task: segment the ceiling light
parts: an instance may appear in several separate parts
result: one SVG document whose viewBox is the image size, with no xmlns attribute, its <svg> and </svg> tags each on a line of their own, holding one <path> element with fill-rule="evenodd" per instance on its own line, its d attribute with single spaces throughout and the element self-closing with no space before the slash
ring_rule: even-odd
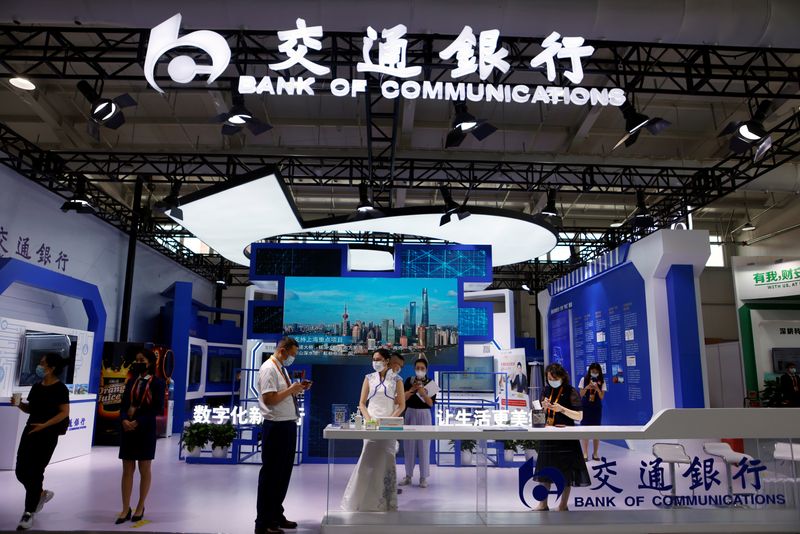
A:
<svg viewBox="0 0 800 534">
<path fill-rule="evenodd" d="M 530 288 L 528 284 L 527 283 L 523 283 L 521 286 L 522 289 L 526 291 L 530 291 Z"/>
<path fill-rule="evenodd" d="M 475 138 L 481 141 L 498 130 L 485 119 L 476 119 L 473 115 L 469 113 L 466 104 L 458 101 L 455 105 L 455 115 L 452 124 L 452 128 L 447 135 L 445 143 L 446 148 L 456 147 L 460 145 L 466 137 L 467 133 L 471 133 Z"/>
<path fill-rule="evenodd" d="M 642 128 L 644 128 L 653 135 L 657 135 L 666 128 L 672 124 L 668 121 L 659 117 L 652 118 L 636 111 L 632 105 L 626 101 L 620 108 L 625 120 L 626 133 L 616 144 L 612 149 L 613 150 L 617 148 L 624 143 L 626 147 L 633 145 L 637 140 Z"/>
<path fill-rule="evenodd" d="M 90 104 L 90 118 L 95 124 L 112 129 L 117 129 L 124 124 L 125 118 L 121 108 L 136 106 L 137 102 L 127 93 L 118 96 L 113 99 L 102 98 L 88 82 L 82 80 L 77 83 L 78 89 Z M 95 130 L 90 129 L 90 133 L 97 139 L 100 137 Z"/>
<path fill-rule="evenodd" d="M 64 202 L 60 209 L 64 212 L 74 211 L 83 214 L 92 214 L 96 212 L 90 202 L 88 197 L 85 192 L 85 185 L 84 178 L 80 177 L 78 179 L 76 190 L 72 197 Z"/>
<path fill-rule="evenodd" d="M 359 186 L 359 203 L 355 212 L 348 219 L 348 220 L 354 221 L 379 217 L 383 216 L 383 212 L 375 207 L 371 198 L 369 188 L 367 182 L 362 182 Z"/>
<path fill-rule="evenodd" d="M 547 202 L 545 206 L 541 211 L 542 215 L 553 217 L 558 217 L 559 213 L 556 204 L 556 199 L 557 191 L 554 189 L 549 189 L 547 192 Z"/>
<path fill-rule="evenodd" d="M 442 226 L 450 222 L 453 215 L 457 216 L 458 220 L 463 220 L 471 215 L 469 211 L 465 207 L 468 198 L 465 198 L 464 202 L 460 205 L 453 200 L 449 190 L 444 187 L 440 187 L 440 192 L 445 203 L 445 214 L 441 217 L 439 226 Z"/>
<path fill-rule="evenodd" d="M 570 256 L 567 262 L 570 265 L 575 265 L 575 266 L 583 264 L 583 260 L 579 253 L 579 248 L 575 245 L 570 245 Z"/>
<path fill-rule="evenodd" d="M 654 225 L 654 219 L 650 212 L 650 211 L 645 202 L 644 192 L 641 190 L 636 190 L 636 198 L 637 208 L 632 220 L 631 223 L 634 227 L 641 228 L 648 228 Z"/>
<path fill-rule="evenodd" d="M 756 148 L 754 155 L 753 161 L 759 161 L 772 145 L 772 138 L 768 134 L 763 124 L 763 122 L 772 110 L 772 102 L 769 100 L 763 100 L 759 104 L 752 116 L 750 120 L 743 122 L 731 122 L 725 127 L 718 137 L 730 135 L 729 147 L 732 152 L 736 154 L 743 154 L 755 146 Z"/>
<path fill-rule="evenodd" d="M 222 130 L 222 135 L 233 135 L 240 132 L 245 127 L 254 135 L 259 135 L 273 128 L 271 125 L 255 117 L 244 105 L 244 97 L 239 94 L 233 95 L 233 105 L 227 113 L 220 114 L 213 119 L 217 122 L 223 123 Z"/>
<path fill-rule="evenodd" d="M 608 226 L 611 228 L 619 228 L 623 226 L 625 222 L 618 219 L 616 220 L 615 220 Z"/>
<path fill-rule="evenodd" d="M 746 231 L 748 232 L 756 230 L 756 227 L 749 219 L 741 228 L 742 231 Z"/>
<path fill-rule="evenodd" d="M 154 206 L 156 210 L 161 213 L 171 210 L 179 210 L 180 202 L 179 194 L 183 183 L 179 180 L 175 180 L 171 185 L 170 193 L 161 200 L 156 202 Z"/>
<path fill-rule="evenodd" d="M 9 79 L 9 83 L 16 88 L 28 91 L 32 91 L 36 89 L 36 85 L 27 78 L 23 77 L 13 77 Z"/>
</svg>

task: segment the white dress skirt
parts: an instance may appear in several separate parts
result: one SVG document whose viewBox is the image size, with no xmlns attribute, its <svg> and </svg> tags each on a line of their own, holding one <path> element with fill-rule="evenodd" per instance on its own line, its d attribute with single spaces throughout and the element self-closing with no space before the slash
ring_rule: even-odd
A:
<svg viewBox="0 0 800 534">
<path fill-rule="evenodd" d="M 397 510 L 396 440 L 364 440 L 362 451 L 357 464 L 351 475 L 342 499 L 342 509 L 346 511 L 359 512 L 381 512 Z M 395 400 L 397 384 L 397 376 L 390 370 L 382 382 L 378 372 L 367 375 L 370 391 L 367 403 L 369 414 L 374 418 L 391 416 L 395 408 Z"/>
</svg>

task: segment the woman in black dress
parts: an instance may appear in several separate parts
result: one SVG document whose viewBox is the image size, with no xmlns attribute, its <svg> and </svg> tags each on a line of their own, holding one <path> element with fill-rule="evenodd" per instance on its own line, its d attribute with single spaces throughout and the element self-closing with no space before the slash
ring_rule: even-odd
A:
<svg viewBox="0 0 800 534">
<path fill-rule="evenodd" d="M 135 522 L 143 518 L 145 503 L 151 484 L 151 462 L 154 458 L 156 446 L 156 416 L 163 412 L 165 392 L 165 382 L 155 376 L 156 356 L 151 350 L 140 350 L 131 366 L 132 378 L 127 381 L 121 404 L 120 415 L 122 430 L 119 457 L 123 462 L 123 472 L 121 485 L 123 508 L 117 519 L 116 524 L 131 520 Z M 138 461 L 140 480 L 139 500 L 134 514 L 130 506 L 134 475 Z"/>
<path fill-rule="evenodd" d="M 578 387 L 582 399 L 583 413 L 583 417 L 581 421 L 581 426 L 600 426 L 602 419 L 602 402 L 607 391 L 607 388 L 601 366 L 595 362 L 589 365 L 586 375 L 582 377 Z M 593 451 L 592 460 L 598 461 L 599 440 L 593 439 Z M 582 440 L 582 446 L 584 453 L 584 461 L 588 460 L 589 447 L 588 446 L 588 440 Z"/>
<path fill-rule="evenodd" d="M 549 489 L 553 480 L 543 470 L 548 469 L 557 469 L 564 478 L 564 488 L 559 502 L 558 511 L 566 511 L 571 487 L 576 486 L 590 486 L 590 479 L 578 440 L 542 440 L 533 478 Z M 546 370 L 548 384 L 543 391 L 542 404 L 546 412 L 548 426 L 574 426 L 574 421 L 580 421 L 582 417 L 582 405 L 578 391 L 569 384 L 569 376 L 560 364 L 549 364 Z M 546 499 L 537 506 L 536 511 L 549 510 Z"/>
<path fill-rule="evenodd" d="M 32 527 L 34 514 L 40 512 L 42 508 L 55 494 L 51 491 L 43 489 L 44 472 L 56 448 L 59 436 L 65 434 L 69 425 L 69 391 L 58 377 L 61 373 L 66 362 L 59 354 L 49 353 L 42 356 L 35 372 L 42 381 L 32 386 L 25 403 L 19 401 L 18 408 L 29 415 L 18 447 L 15 471 L 18 481 L 23 484 L 26 492 L 24 513 L 16 530 L 27 530 Z"/>
</svg>

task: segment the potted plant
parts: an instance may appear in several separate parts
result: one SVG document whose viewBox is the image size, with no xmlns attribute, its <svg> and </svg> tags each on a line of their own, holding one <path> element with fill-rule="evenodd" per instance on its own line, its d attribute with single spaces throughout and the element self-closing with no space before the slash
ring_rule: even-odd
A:
<svg viewBox="0 0 800 534">
<path fill-rule="evenodd" d="M 461 462 L 462 465 L 473 465 L 473 460 L 474 453 L 476 446 L 476 440 L 460 440 Z M 451 440 L 449 445 L 454 446 L 455 442 Z"/>
<path fill-rule="evenodd" d="M 518 442 L 515 440 L 503 440 L 504 460 L 506 463 L 510 463 L 514 461 L 514 456 L 516 453 Z"/>
<path fill-rule="evenodd" d="M 237 435 L 236 430 L 230 422 L 226 424 L 216 424 L 211 426 L 209 437 L 212 443 L 212 456 L 216 458 L 226 458 L 228 453 L 228 449 Z"/>
<path fill-rule="evenodd" d="M 765 380 L 764 385 L 764 389 L 759 392 L 759 396 L 762 406 L 769 407 L 779 407 L 783 406 L 783 398 L 778 379 L 771 380 Z"/>
<path fill-rule="evenodd" d="M 209 438 L 209 424 L 205 423 L 198 423 L 194 422 L 184 429 L 182 439 L 188 456 L 193 457 L 198 457 L 200 454 L 203 447 Z"/>
<path fill-rule="evenodd" d="M 534 440 L 523 440 L 519 442 L 524 451 L 526 461 L 532 458 L 536 459 L 538 456 L 538 441 Z"/>
</svg>

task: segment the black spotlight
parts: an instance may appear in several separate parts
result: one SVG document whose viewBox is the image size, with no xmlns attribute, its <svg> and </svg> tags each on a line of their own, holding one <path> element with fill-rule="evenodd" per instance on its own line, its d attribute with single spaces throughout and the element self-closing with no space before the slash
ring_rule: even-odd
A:
<svg viewBox="0 0 800 534">
<path fill-rule="evenodd" d="M 654 223 L 654 219 L 650 211 L 645 202 L 644 193 L 642 190 L 636 190 L 636 198 L 637 208 L 635 213 L 630 222 L 633 227 L 638 228 L 647 228 L 652 227 Z"/>
<path fill-rule="evenodd" d="M 362 182 L 359 186 L 359 203 L 354 213 L 348 217 L 348 221 L 353 221 L 369 219 L 381 217 L 384 215 L 380 209 L 376 208 L 373 201 L 370 197 L 370 193 L 368 185 L 366 182 Z"/>
<path fill-rule="evenodd" d="M 756 151 L 754 155 L 753 161 L 758 161 L 772 145 L 772 138 L 768 135 L 766 130 L 763 125 L 763 122 L 772 110 L 772 102 L 769 100 L 763 100 L 758 106 L 755 112 L 750 120 L 743 122 L 732 122 L 728 124 L 724 130 L 720 133 L 719 137 L 731 135 L 729 146 L 731 151 L 737 154 L 741 154 L 747 152 L 751 147 L 756 146 Z"/>
<path fill-rule="evenodd" d="M 573 266 L 578 266 L 584 263 L 580 255 L 578 247 L 575 245 L 570 245 L 570 256 L 566 263 Z"/>
<path fill-rule="evenodd" d="M 553 217 L 558 217 L 559 213 L 556 204 L 556 189 L 550 189 L 547 193 L 547 202 L 545 206 L 541 211 L 542 215 Z"/>
<path fill-rule="evenodd" d="M 459 205 L 453 200 L 449 190 L 441 186 L 439 190 L 445 203 L 445 212 L 440 221 L 440 227 L 450 222 L 451 222 L 453 215 L 457 216 L 458 220 L 462 220 L 470 216 L 472 214 L 465 208 L 467 200 L 466 197 L 463 203 Z"/>
<path fill-rule="evenodd" d="M 96 124 L 112 129 L 117 129 L 125 123 L 125 117 L 121 109 L 134 106 L 138 103 L 127 93 L 118 96 L 113 99 L 104 98 L 100 96 L 90 84 L 84 80 L 78 82 L 77 87 L 90 104 L 90 118 Z"/>
<path fill-rule="evenodd" d="M 169 215 L 179 220 L 183 220 L 183 213 L 180 207 L 180 202 L 179 195 L 182 185 L 181 181 L 176 180 L 176 181 L 172 183 L 170 193 L 165 197 L 154 205 L 155 209 L 161 213 L 165 213 L 169 211 Z"/>
<path fill-rule="evenodd" d="M 476 119 L 473 115 L 469 113 L 466 104 L 459 102 L 454 104 L 456 113 L 452 123 L 452 128 L 446 138 L 445 148 L 458 147 L 464 140 L 469 132 L 477 139 L 481 141 L 498 130 L 485 119 Z"/>
<path fill-rule="evenodd" d="M 241 95 L 233 95 L 233 105 L 227 113 L 220 114 L 213 119 L 217 122 L 223 123 L 222 130 L 222 134 L 228 136 L 233 135 L 239 132 L 245 127 L 254 135 L 259 135 L 271 129 L 271 125 L 260 120 L 244 106 L 244 97 Z"/>
<path fill-rule="evenodd" d="M 644 128 L 652 134 L 657 135 L 666 128 L 672 124 L 668 121 L 659 117 L 650 118 L 649 116 L 637 112 L 631 104 L 626 101 L 620 108 L 625 120 L 626 133 L 611 150 L 618 148 L 622 143 L 628 148 L 637 141 L 640 131 Z"/>
<path fill-rule="evenodd" d="M 84 178 L 79 178 L 77 184 L 76 190 L 72 197 L 64 202 L 60 209 L 64 212 L 75 211 L 82 214 L 92 214 L 96 212 L 90 202 L 89 197 L 86 195 Z"/>
</svg>

